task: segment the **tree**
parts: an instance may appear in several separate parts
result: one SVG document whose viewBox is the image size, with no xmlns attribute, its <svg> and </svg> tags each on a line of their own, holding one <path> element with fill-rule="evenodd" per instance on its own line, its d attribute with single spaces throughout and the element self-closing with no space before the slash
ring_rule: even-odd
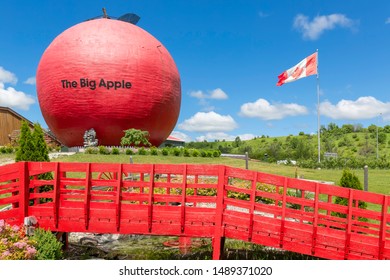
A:
<svg viewBox="0 0 390 280">
<path fill-rule="evenodd" d="M 37 123 L 35 124 L 34 125 L 34 129 L 32 134 L 32 138 L 34 150 L 33 152 L 32 161 L 50 161 L 49 156 L 48 148 L 44 138 L 44 134 L 42 129 L 40 125 Z"/>
<path fill-rule="evenodd" d="M 33 156 L 34 151 L 34 147 L 32 143 L 33 142 L 32 137 L 31 131 L 27 122 L 26 121 L 22 121 L 21 126 L 21 130 L 18 142 L 19 143 L 19 147 L 16 153 L 15 162 L 22 161 L 30 161 Z"/>
<path fill-rule="evenodd" d="M 344 170 L 343 171 L 342 176 L 340 180 L 339 185 L 343 187 L 350 188 L 358 190 L 363 190 L 363 187 L 359 179 L 354 173 L 347 169 L 346 169 Z M 337 204 L 341 205 L 348 206 L 349 203 L 348 198 L 340 197 L 336 197 L 335 202 Z M 363 201 L 359 201 L 358 203 L 358 207 L 364 209 L 368 208 L 367 207 L 367 203 Z M 335 212 L 332 215 L 346 218 L 346 214 L 344 214 Z M 355 205 L 355 201 L 353 201 L 353 205 Z M 358 219 L 361 220 L 361 218 Z"/>
<path fill-rule="evenodd" d="M 133 146 L 137 147 L 142 146 L 151 146 L 151 144 L 149 141 L 149 132 L 136 129 L 130 129 L 123 131 L 125 132 L 125 136 L 121 138 L 121 145 L 124 146 Z"/>
<path fill-rule="evenodd" d="M 239 147 L 240 146 L 242 141 L 241 140 L 239 136 L 237 136 L 234 141 L 235 145 L 235 147 Z"/>
<path fill-rule="evenodd" d="M 19 138 L 19 148 L 17 151 L 15 161 L 49 161 L 48 148 L 44 139 L 44 135 L 43 131 L 41 127 L 38 123 L 34 124 L 34 129 L 32 133 L 29 126 L 26 121 L 22 121 L 20 137 Z"/>
</svg>

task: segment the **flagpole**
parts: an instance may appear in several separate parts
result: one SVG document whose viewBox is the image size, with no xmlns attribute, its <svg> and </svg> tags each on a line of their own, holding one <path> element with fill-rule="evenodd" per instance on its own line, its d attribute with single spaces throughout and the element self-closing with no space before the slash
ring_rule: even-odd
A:
<svg viewBox="0 0 390 280">
<path fill-rule="evenodd" d="M 320 134 L 320 89 L 319 82 L 318 61 L 318 49 L 316 50 L 317 54 L 317 126 L 318 144 L 318 163 L 320 163 L 321 159 L 321 153 Z"/>
</svg>

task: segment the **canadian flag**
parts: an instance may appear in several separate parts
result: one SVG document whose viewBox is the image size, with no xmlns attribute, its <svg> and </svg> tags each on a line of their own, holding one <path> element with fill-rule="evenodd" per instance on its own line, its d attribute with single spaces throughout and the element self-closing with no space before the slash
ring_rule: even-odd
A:
<svg viewBox="0 0 390 280">
<path fill-rule="evenodd" d="M 280 74 L 278 77 L 278 81 L 276 85 L 280 86 L 286 83 L 295 81 L 296 80 L 312 75 L 317 74 L 317 52 L 307 57 L 301 61 L 296 65 Z"/>
</svg>

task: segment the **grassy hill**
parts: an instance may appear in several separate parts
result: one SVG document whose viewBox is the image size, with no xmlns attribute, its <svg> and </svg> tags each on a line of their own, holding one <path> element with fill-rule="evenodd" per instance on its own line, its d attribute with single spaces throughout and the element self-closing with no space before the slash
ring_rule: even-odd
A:
<svg viewBox="0 0 390 280">
<path fill-rule="evenodd" d="M 390 155 L 390 128 L 378 128 L 378 134 L 375 126 L 366 129 L 362 129 L 358 131 L 338 129 L 329 130 L 323 129 L 321 132 L 321 159 L 337 161 L 326 157 L 324 153 L 331 153 L 337 155 L 338 164 L 347 164 L 353 162 L 357 162 L 357 164 L 369 165 L 375 167 L 389 168 L 388 159 Z M 317 161 L 318 157 L 318 140 L 317 135 L 310 135 L 302 133 L 298 135 L 292 135 L 280 137 L 273 137 L 263 136 L 257 137 L 251 140 L 243 141 L 237 137 L 235 141 L 193 142 L 186 144 L 190 148 L 200 148 L 219 149 L 223 153 L 243 154 L 247 151 L 251 159 L 256 159 L 267 162 L 274 162 L 287 159 L 301 162 L 310 161 Z"/>
</svg>

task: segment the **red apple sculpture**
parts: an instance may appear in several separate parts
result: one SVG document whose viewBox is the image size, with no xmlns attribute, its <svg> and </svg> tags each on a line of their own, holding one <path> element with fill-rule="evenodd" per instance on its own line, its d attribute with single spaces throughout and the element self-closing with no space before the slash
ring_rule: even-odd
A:
<svg viewBox="0 0 390 280">
<path fill-rule="evenodd" d="M 69 147 L 83 145 L 85 131 L 93 128 L 99 141 L 99 145 L 120 145 L 120 141 L 124 134 L 124 130 L 132 128 L 148 131 L 150 135 L 149 141 L 155 146 L 159 146 L 170 134 L 176 124 L 179 115 L 181 102 L 181 88 L 180 77 L 174 61 L 165 47 L 155 38 L 147 32 L 134 24 L 113 19 L 101 18 L 80 23 L 66 30 L 53 40 L 42 56 L 37 71 L 37 89 L 39 104 L 44 118 L 49 128 L 62 143 Z"/>
</svg>

